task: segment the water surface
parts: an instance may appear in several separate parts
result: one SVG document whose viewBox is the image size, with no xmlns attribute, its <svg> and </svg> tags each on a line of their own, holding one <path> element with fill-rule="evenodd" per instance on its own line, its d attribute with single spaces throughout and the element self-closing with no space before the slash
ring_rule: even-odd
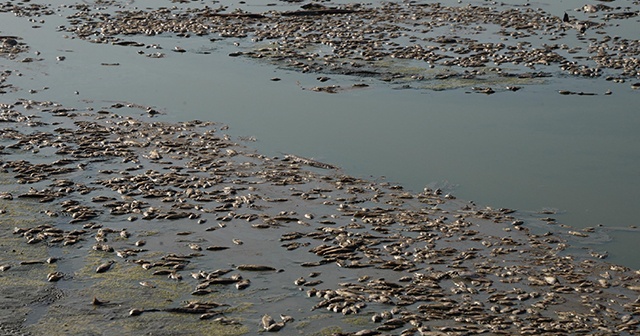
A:
<svg viewBox="0 0 640 336">
<path fill-rule="evenodd" d="M 219 121 L 230 125 L 232 134 L 255 138 L 258 149 L 272 156 L 293 153 L 338 165 L 350 174 L 376 178 L 382 177 L 418 192 L 425 186 L 440 187 L 460 198 L 496 208 L 512 208 L 534 216 L 553 216 L 558 223 L 580 228 L 601 226 L 612 228 L 609 239 L 599 240 L 588 248 L 608 251 L 610 261 L 640 268 L 633 242 L 639 238 L 637 230 L 615 230 L 638 225 L 636 211 L 640 197 L 639 151 L 637 145 L 640 141 L 640 117 L 635 109 L 640 99 L 628 82 L 619 84 L 604 80 L 568 77 L 564 75 L 543 79 L 516 92 L 501 92 L 491 95 L 472 93 L 470 87 L 439 91 L 420 89 L 403 89 L 401 85 L 367 78 L 333 75 L 325 84 L 348 85 L 365 82 L 369 87 L 332 94 L 311 91 L 319 74 L 304 74 L 253 59 L 228 57 L 236 42 L 242 47 L 250 45 L 250 41 L 229 39 L 211 42 L 208 37 L 136 37 L 137 42 L 161 44 L 167 56 L 161 59 L 151 59 L 137 54 L 140 49 L 88 43 L 53 28 L 67 23 L 63 15 L 44 18 L 43 28 L 33 29 L 26 19 L 4 13 L 1 34 L 21 36 L 31 48 L 30 52 L 41 51 L 41 61 L 25 63 L 1 59 L 3 69 L 15 71 L 10 80 L 21 90 L 3 95 L 4 101 L 18 97 L 57 101 L 80 108 L 85 100 L 103 102 L 107 106 L 118 100 L 154 107 L 166 113 L 158 118 L 174 121 L 196 119 Z M 553 14 L 568 10 L 573 16 L 582 14 L 572 10 L 583 6 L 582 2 L 566 1 L 552 4 L 534 3 Z M 624 22 L 617 33 L 624 35 L 639 21 L 632 19 Z M 256 12 L 270 10 L 266 3 L 255 3 L 244 8 Z M 594 96 L 560 95 L 557 90 L 593 92 Z M 181 54 L 169 51 L 176 45 L 189 51 Z M 141 9 L 150 4 L 135 2 Z M 105 66 L 100 63 L 118 63 L 118 66 Z M 63 62 L 55 59 L 61 55 L 66 57 Z M 194 8 L 206 3 L 193 3 Z"/>
</svg>

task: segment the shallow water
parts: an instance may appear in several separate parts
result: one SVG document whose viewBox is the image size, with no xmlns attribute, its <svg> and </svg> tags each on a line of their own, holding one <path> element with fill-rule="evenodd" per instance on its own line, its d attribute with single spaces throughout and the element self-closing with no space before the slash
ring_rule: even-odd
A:
<svg viewBox="0 0 640 336">
<path fill-rule="evenodd" d="M 630 89 L 630 82 L 617 84 L 599 79 L 568 78 L 562 75 L 541 80 L 539 85 L 527 85 L 518 92 L 501 92 L 491 95 L 468 93 L 470 87 L 441 91 L 410 89 L 372 79 L 334 75 L 324 84 L 367 83 L 370 87 L 330 94 L 307 90 L 317 84 L 317 74 L 302 74 L 252 59 L 227 57 L 234 50 L 233 39 L 212 42 L 207 38 L 135 37 L 136 41 L 161 44 L 167 58 L 150 59 L 137 54 L 138 48 L 93 44 L 62 36 L 69 35 L 52 28 L 67 23 L 63 17 L 46 17 L 41 29 L 31 29 L 25 19 L 2 13 L 1 35 L 20 35 L 31 48 L 30 52 L 41 51 L 43 60 L 31 64 L 0 59 L 3 69 L 17 70 L 23 77 L 12 75 L 11 80 L 20 91 L 2 95 L 6 101 L 18 97 L 58 101 L 71 106 L 83 106 L 83 100 L 102 102 L 107 106 L 117 100 L 152 106 L 168 113 L 160 118 L 177 121 L 196 119 L 219 121 L 230 125 L 232 134 L 257 138 L 255 145 L 262 152 L 275 156 L 292 153 L 336 164 L 352 175 L 382 177 L 417 191 L 425 186 L 440 187 L 462 199 L 494 207 L 514 208 L 528 215 L 549 209 L 558 222 L 579 228 L 601 226 L 612 228 L 610 240 L 595 243 L 591 248 L 608 251 L 610 261 L 640 269 L 634 241 L 640 238 L 637 230 L 615 230 L 638 225 L 636 211 L 640 197 L 639 151 L 640 117 L 634 108 L 640 100 L 638 91 Z M 582 2 L 573 1 L 550 4 L 535 3 L 551 13 L 567 10 L 573 15 L 584 15 L 570 10 L 582 6 Z M 624 37 L 639 20 L 626 20 L 618 32 Z M 559 95 L 558 90 L 594 92 L 597 96 Z M 250 11 L 262 12 L 271 8 L 266 2 L 246 6 Z M 182 54 L 169 52 L 176 45 L 189 51 Z M 134 5 L 144 8 L 148 3 L 135 1 Z M 248 41 L 238 40 L 241 48 L 249 45 Z M 119 63 L 119 66 L 102 66 L 101 63 Z M 63 61 L 55 61 L 60 54 L 67 58 Z M 609 88 L 614 94 L 603 95 Z M 29 88 L 38 91 L 28 95 Z"/>
<path fill-rule="evenodd" d="M 398 190 L 387 184 L 378 198 L 357 200 L 354 209 L 400 204 L 435 217 L 481 216 L 484 206 L 519 209 L 513 216 L 524 219 L 524 233 L 498 210 L 469 225 L 476 236 L 441 226 L 436 245 L 422 243 L 423 233 L 394 226 L 390 234 L 370 226 L 357 227 L 348 235 L 380 234 L 393 239 L 372 243 L 374 248 L 395 253 L 389 260 L 401 260 L 422 248 L 424 253 L 458 253 L 404 272 L 375 267 L 351 268 L 346 259 L 307 269 L 302 263 L 320 259 L 307 249 L 338 240 L 336 226 L 365 220 L 349 213 L 340 214 L 333 203 L 351 199 L 349 188 L 333 190 L 337 184 L 316 180 L 300 185 L 276 186 L 262 182 L 253 190 L 238 192 L 248 198 L 255 193 L 257 208 L 244 207 L 238 212 L 252 212 L 266 220 L 282 211 L 316 214 L 311 226 L 289 221 L 262 231 L 235 217 L 222 228 L 218 211 L 198 209 L 208 221 L 203 226 L 195 219 L 132 221 L 105 212 L 98 221 L 116 231 L 106 240 L 117 250 L 134 247 L 134 238 L 148 241 L 140 255 L 122 259 L 109 252 L 91 250 L 96 228 L 88 229 L 79 245 L 27 245 L 8 229 L 2 231 L 2 249 L 15 251 L 0 260 L 13 266 L 0 280 L 27 295 L 34 288 L 51 288 L 44 300 L 26 308 L 24 325 L 36 334 L 55 329 L 58 334 L 99 333 L 125 329 L 157 335 L 257 331 L 262 314 L 295 314 L 297 324 L 286 326 L 285 333 L 309 334 L 328 326 L 348 330 L 378 327 L 370 318 L 373 312 L 390 308 L 369 297 L 367 310 L 352 318 L 309 308 L 317 301 L 292 281 L 312 270 L 322 272 L 320 288 L 334 288 L 365 275 L 395 281 L 420 271 L 478 268 L 480 263 L 498 266 L 488 274 L 498 290 L 551 291 L 551 286 L 532 288 L 531 277 L 574 269 L 596 284 L 603 271 L 615 273 L 612 286 L 602 285 L 608 295 L 618 294 L 615 304 L 633 300 L 638 291 L 637 274 L 604 263 L 591 267 L 583 256 L 608 255 L 608 261 L 640 269 L 634 247 L 638 237 L 634 215 L 638 197 L 637 151 L 639 118 L 631 107 L 639 98 L 629 83 L 617 84 L 601 79 L 570 78 L 551 68 L 554 77 L 524 81 L 486 82 L 495 87 L 508 84 L 523 85 L 519 92 L 500 90 L 491 96 L 472 92 L 470 81 L 383 82 L 376 79 L 328 74 L 331 79 L 319 85 L 318 74 L 304 74 L 260 60 L 227 56 L 231 51 L 256 49 L 244 38 L 209 41 L 209 37 L 131 37 L 138 42 L 162 45 L 166 58 L 152 59 L 140 55 L 157 49 L 92 44 L 55 29 L 66 24 L 67 9 L 61 8 L 59 17 L 45 17 L 41 28 L 28 28 L 35 23 L 4 13 L 0 34 L 20 36 L 30 47 L 29 56 L 43 59 L 27 64 L 0 57 L 0 66 L 13 72 L 7 81 L 18 89 L 1 95 L 4 104 L 25 98 L 56 101 L 84 112 L 89 105 L 88 118 L 98 109 L 160 121 L 208 120 L 231 125 L 225 132 L 246 140 L 262 154 L 279 157 L 291 153 L 340 166 L 343 173 L 398 183 L 418 193 L 426 186 L 441 189 L 460 198 L 445 204 L 452 212 L 441 212 L 434 203 L 395 199 Z M 192 272 L 225 268 L 248 262 L 276 266 L 284 272 L 239 272 L 252 283 L 246 291 L 237 291 L 231 286 L 213 285 L 215 292 L 204 298 L 229 304 L 228 316 L 242 320 L 238 330 L 163 311 L 146 311 L 142 316 L 128 317 L 129 308 L 159 309 L 172 308 L 196 297 L 190 293 L 200 281 L 187 275 Z M 192 243 L 230 247 L 224 251 L 207 251 L 183 264 L 182 282 L 155 275 L 131 261 L 159 261 L 166 253 L 192 254 Z M 97 161 L 64 177 L 83 182 L 120 175 L 99 172 L 103 169 L 135 168 L 128 173 L 137 176 L 169 168 L 142 157 L 139 168 L 116 160 Z M 56 207 L 53 203 L 42 208 L 24 201 L 26 215 L 69 231 L 78 227 L 63 216 L 46 218 L 42 210 Z M 285 250 L 279 235 L 292 231 L 319 231 L 333 232 L 320 239 L 306 237 L 298 240 L 306 246 L 295 251 Z M 314 200 L 296 200 L 291 190 L 326 185 L 328 191 Z M 443 280 L 439 285 L 462 303 L 465 294 L 458 291 L 462 277 Z M 38 153 L 23 152 L 25 158 L 35 163 L 52 161 L 53 149 L 42 148 Z M 567 304 L 544 311 L 556 318 L 558 309 L 580 312 L 577 288 Z M 607 227 L 590 233 L 588 238 L 574 238 L 563 225 L 579 228 L 602 225 Z M 61 258 L 57 264 L 31 267 L 17 263 L 25 259 L 43 259 L 49 255 Z M 313 86 L 335 84 L 349 89 L 333 94 L 312 91 Z M 63 272 L 66 277 L 56 283 L 45 282 L 46 268 Z M 96 274 L 95 267 L 109 259 L 117 260 L 109 272 Z M 10 282 L 29 271 L 33 280 L 21 287 Z M 390 245 L 397 233 L 408 238 L 398 251 Z M 115 190 L 100 189 L 81 199 L 100 194 L 122 198 Z M 558 90 L 593 92 L 596 96 L 560 95 Z M 70 122 L 36 110 L 32 112 L 47 121 Z M 582 299 L 613 303 L 613 297 L 584 295 Z M 184 200 L 151 203 L 159 208 L 179 206 Z M 143 108 L 115 109 L 114 102 L 139 104 Z M 275 6 L 254 2 L 248 10 L 265 11 Z M 281 160 L 267 160 L 253 169 L 270 169 Z M 211 190 L 241 185 L 229 178 Z M 364 181 L 362 194 L 373 194 L 375 184 Z M 286 203 L 269 203 L 266 196 L 291 198 Z M 151 106 L 162 113 L 150 119 L 143 107 Z M 90 303 L 94 297 L 113 302 L 98 307 Z M 130 229 L 132 238 L 118 238 L 117 230 Z M 486 302 L 490 293 L 481 291 L 472 299 Z M 159 5 L 154 1 L 135 1 L 140 8 Z M 402 70 L 415 66 L 415 62 L 392 63 Z M 510 250 L 512 237 L 520 247 L 501 255 L 502 246 Z M 213 177 L 216 173 L 187 170 L 188 174 Z M 548 224 L 530 218 L 552 217 L 557 220 Z M 554 238 L 569 239 L 570 247 L 562 253 L 563 243 Z M 141 281 L 152 281 L 156 288 L 139 286 Z M 321 218 L 336 219 L 337 225 L 322 223 Z M 555 3 L 549 11 L 564 10 L 561 3 Z M 185 49 L 185 54 L 170 51 L 175 45 Z M 17 299 L 8 315 L 17 316 Z M 196 8 L 205 3 L 174 4 Z M 1 201 L 3 209 L 19 201 Z M 445 325 L 453 321 L 435 320 L 429 323 Z M 15 161 L 21 155 L 7 155 L 2 158 Z M 231 239 L 243 239 L 244 245 L 233 245 Z M 620 311 L 609 317 L 614 320 L 627 312 Z M 39 189 L 48 185 L 45 181 L 32 185 Z M 463 206 L 472 199 L 479 207 Z M 369 85 L 363 88 L 350 87 L 354 83 Z M 298 8 L 290 3 L 276 8 Z M 527 308 L 532 302 L 515 302 Z M 616 279 L 624 272 L 624 284 Z M 239 154 L 240 160 L 254 161 Z"/>
</svg>

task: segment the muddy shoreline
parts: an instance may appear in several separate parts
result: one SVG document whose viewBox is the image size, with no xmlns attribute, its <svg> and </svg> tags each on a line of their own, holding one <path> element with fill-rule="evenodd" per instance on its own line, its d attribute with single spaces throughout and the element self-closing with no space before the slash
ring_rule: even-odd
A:
<svg viewBox="0 0 640 336">
<path fill-rule="evenodd" d="M 479 207 L 436 188 L 410 192 L 398 184 L 354 177 L 331 163 L 289 154 L 273 157 L 260 154 L 244 142 L 225 133 L 229 127 L 212 121 L 165 122 L 167 111 L 128 102 L 105 103 L 86 100 L 84 109 L 55 102 L 3 97 L 0 107 L 0 219 L 0 312 L 0 335 L 132 334 L 169 335 L 232 335 L 268 332 L 310 335 L 348 334 L 455 335 L 482 334 L 637 334 L 640 309 L 640 272 L 601 260 L 607 256 L 597 253 L 575 253 L 571 242 L 599 234 L 598 228 L 554 227 L 552 218 L 532 219 L 510 209 Z M 585 24 L 542 13 L 484 8 L 485 16 L 470 15 L 479 8 L 389 4 L 376 8 L 303 8 L 305 12 L 271 12 L 262 14 L 206 9 L 165 8 L 134 11 L 118 2 L 91 5 L 79 4 L 57 8 L 47 4 L 2 5 L 2 11 L 30 19 L 35 30 L 59 10 L 69 25 L 57 28 L 78 38 L 140 50 L 141 57 L 162 58 L 167 50 L 134 39 L 165 34 L 186 38 L 219 34 L 220 38 L 254 38 L 256 43 L 229 56 L 251 56 L 305 72 L 358 74 L 415 86 L 449 79 L 444 88 L 478 81 L 500 85 L 503 92 L 518 92 L 515 81 L 558 76 L 558 70 L 540 71 L 554 65 L 575 76 L 599 77 L 627 85 L 637 74 L 637 61 L 637 44 L 623 38 L 603 37 L 600 53 L 625 44 L 625 58 L 600 57 L 598 66 L 581 65 L 555 51 L 570 49 L 559 45 L 531 49 L 526 43 L 480 44 L 465 38 L 408 37 L 406 24 L 429 17 L 445 19 L 460 15 L 459 30 L 515 16 L 531 25 L 506 29 L 503 36 L 526 38 L 528 34 L 583 34 L 607 27 L 607 21 L 635 18 L 633 8 L 599 8 L 602 23 Z M 1 36 L 0 56 L 26 65 L 44 60 L 19 36 Z M 512 74 L 490 67 L 452 72 L 451 66 L 479 68 L 480 63 L 503 60 L 502 50 L 518 65 Z M 343 29 L 352 30 L 368 19 L 377 24 L 356 31 L 360 39 L 330 34 L 342 15 L 350 15 Z M 318 25 L 308 32 L 327 30 L 335 41 L 313 41 L 313 33 L 297 37 L 295 32 L 314 21 Z M 11 82 L 21 72 L 5 70 L 0 78 L 3 92 L 20 92 Z M 302 89 L 336 94 L 346 87 L 321 84 Z M 422 62 L 419 69 L 391 64 L 388 59 L 410 59 Z M 334 47 L 332 57 L 308 50 L 310 44 Z M 418 40 L 439 45 L 429 51 L 413 46 Z M 471 91 L 489 94 L 497 91 L 484 85 Z M 372 38 L 382 26 L 393 36 Z M 280 42 L 264 48 L 260 43 L 273 38 Z M 433 33 L 442 27 L 430 26 L 425 33 Z M 176 46 L 171 52 L 189 52 Z M 410 44 L 395 45 L 406 38 Z"/>
<path fill-rule="evenodd" d="M 22 300 L 6 294 L 3 328 L 14 334 L 106 333 L 121 329 L 152 334 L 191 334 L 206 327 L 213 334 L 242 334 L 264 330 L 310 334 L 352 333 L 367 329 L 383 333 L 424 334 L 442 332 L 461 334 L 610 332 L 634 334 L 637 330 L 639 272 L 601 261 L 597 256 L 572 256 L 563 251 L 570 247 L 560 233 L 544 232 L 546 221 L 520 220 L 514 210 L 481 208 L 434 189 L 412 194 L 398 185 L 350 177 L 332 165 L 296 156 L 266 157 L 224 135 L 225 125 L 199 121 L 170 124 L 158 121 L 142 106 L 116 104 L 80 111 L 45 102 L 19 101 L 3 106 L 2 169 L 2 205 L 3 289 L 26 296 Z M 565 234 L 587 238 L 593 230 L 569 230 Z M 280 314 L 294 318 L 286 322 L 261 318 Z M 120 109 L 134 109 L 140 118 L 119 115 Z"/>
</svg>

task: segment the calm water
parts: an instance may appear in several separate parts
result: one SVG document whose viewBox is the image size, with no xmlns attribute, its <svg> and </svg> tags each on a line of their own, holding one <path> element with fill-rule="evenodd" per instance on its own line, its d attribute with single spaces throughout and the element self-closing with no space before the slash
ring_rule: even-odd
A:
<svg viewBox="0 0 640 336">
<path fill-rule="evenodd" d="M 524 86 L 524 90 L 486 95 L 466 93 L 470 88 L 444 91 L 401 90 L 394 85 L 374 80 L 333 75 L 327 83 L 348 86 L 355 82 L 366 82 L 369 88 L 330 94 L 301 89 L 318 85 L 317 74 L 301 74 L 249 59 L 228 57 L 234 40 L 210 42 L 207 38 L 134 38 L 142 43 L 160 43 L 167 55 L 165 59 L 149 59 L 136 53 L 138 48 L 98 45 L 65 37 L 53 27 L 66 24 L 64 17 L 47 17 L 41 29 L 32 29 L 26 19 L 1 13 L 0 35 L 20 35 L 33 51 L 40 50 L 43 61 L 24 63 L 0 59 L 3 70 L 15 70 L 10 81 L 22 90 L 0 96 L 5 103 L 20 98 L 57 101 L 65 105 L 82 107 L 85 100 L 103 102 L 106 107 L 116 100 L 154 106 L 167 114 L 160 117 L 166 120 L 206 119 L 230 125 L 232 135 L 256 137 L 257 142 L 251 145 L 272 156 L 292 153 L 339 165 L 347 174 L 375 178 L 383 177 L 417 192 L 426 186 L 443 188 L 460 198 L 493 207 L 514 208 L 527 215 L 551 209 L 558 222 L 579 228 L 601 225 L 610 229 L 586 246 L 591 249 L 609 252 L 610 261 L 638 268 L 638 231 L 623 229 L 640 224 L 636 212 L 640 207 L 640 115 L 638 111 L 640 92 L 632 90 L 629 83 L 617 84 L 598 79 L 553 78 L 539 85 Z M 583 2 L 556 2 L 551 9 L 556 12 L 583 6 Z M 563 96 L 556 92 L 563 89 L 599 93 L 595 96 Z M 183 54 L 169 52 L 176 45 L 190 51 Z M 267 10 L 263 3 L 255 2 L 253 12 Z M 107 67 L 99 64 L 118 62 L 119 66 Z M 608 88 L 614 92 L 609 96 L 602 95 Z M 55 61 L 60 54 L 67 58 L 63 61 Z M 282 78 L 279 82 L 270 81 L 272 77 Z M 38 92 L 29 95 L 29 88 Z"/>
</svg>

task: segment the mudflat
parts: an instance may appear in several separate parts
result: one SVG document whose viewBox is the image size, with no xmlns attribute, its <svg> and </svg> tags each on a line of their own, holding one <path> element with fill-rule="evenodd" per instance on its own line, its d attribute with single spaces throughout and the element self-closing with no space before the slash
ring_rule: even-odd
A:
<svg viewBox="0 0 640 336">
<path fill-rule="evenodd" d="M 154 334 L 244 334 L 262 330 L 295 333 L 331 333 L 476 334 L 572 333 L 577 332 L 636 333 L 640 274 L 628 268 L 603 262 L 597 255 L 572 256 L 564 251 L 571 246 L 563 236 L 589 237 L 590 230 L 547 233 L 545 221 L 520 220 L 515 210 L 481 208 L 438 190 L 406 191 L 400 185 L 351 177 L 333 165 L 294 155 L 267 158 L 225 134 L 226 125 L 200 121 L 172 123 L 156 121 L 144 106 L 122 103 L 76 111 L 50 102 L 20 101 L 2 105 L 2 250 L 2 331 L 8 334 L 102 334 L 120 331 Z M 116 113 L 131 108 L 137 118 Z"/>
</svg>

